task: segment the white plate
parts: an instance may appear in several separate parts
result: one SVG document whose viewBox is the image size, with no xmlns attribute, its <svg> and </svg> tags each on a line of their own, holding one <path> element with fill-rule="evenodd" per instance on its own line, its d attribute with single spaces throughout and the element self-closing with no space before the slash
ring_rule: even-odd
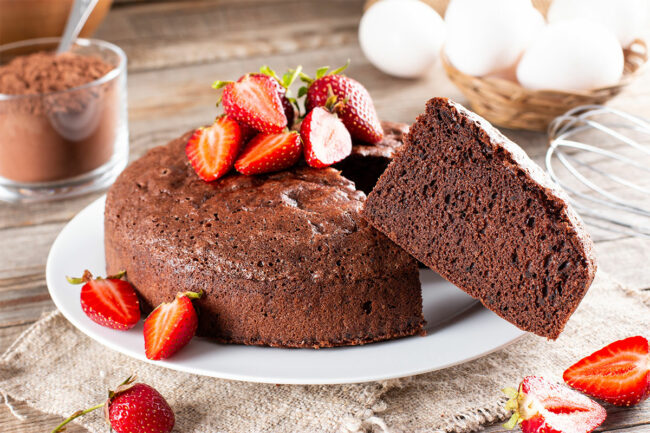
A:
<svg viewBox="0 0 650 433">
<path fill-rule="evenodd" d="M 440 369 L 471 360 L 503 347 L 524 334 L 521 330 L 501 319 L 460 290 L 429 270 L 421 271 L 424 316 L 427 321 L 427 337 L 418 336 L 353 347 L 318 349 L 288 349 L 235 345 L 222 345 L 197 337 L 184 349 L 166 361 L 154 361 L 157 365 L 194 374 L 246 381 L 288 384 L 326 384 L 355 383 L 408 376 Z M 131 357 L 148 362 L 144 354 L 142 323 L 128 331 L 118 331 L 102 327 L 86 317 L 81 308 L 79 300 L 80 287 L 67 284 L 65 275 L 78 276 L 87 268 L 96 275 L 105 275 L 105 265 L 103 239 L 103 220 L 104 198 L 100 198 L 82 211 L 63 229 L 52 246 L 48 259 L 46 274 L 49 291 L 57 307 L 74 326 L 101 344 Z"/>
</svg>

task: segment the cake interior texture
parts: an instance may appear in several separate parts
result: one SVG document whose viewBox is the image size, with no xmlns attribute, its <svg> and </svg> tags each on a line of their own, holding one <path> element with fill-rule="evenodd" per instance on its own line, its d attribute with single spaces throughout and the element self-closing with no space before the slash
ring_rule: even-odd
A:
<svg viewBox="0 0 650 433">
<path fill-rule="evenodd" d="M 411 127 L 403 146 L 382 176 L 365 204 L 364 215 L 372 224 L 416 258 L 480 301 L 488 308 L 522 329 L 550 338 L 557 338 L 588 289 L 595 272 L 595 261 L 590 240 L 577 216 L 541 170 L 514 144 L 489 125 L 486 121 L 445 98 L 434 98 L 428 102 L 426 110 Z"/>
<path fill-rule="evenodd" d="M 108 273 L 125 270 L 128 280 L 133 283 L 146 309 L 171 301 L 177 292 L 203 290 L 204 296 L 195 302 L 199 315 L 199 335 L 227 343 L 292 347 L 323 347 L 362 344 L 421 333 L 423 324 L 421 291 L 416 261 L 361 217 L 360 212 L 365 196 L 335 170 L 302 167 L 262 176 L 242 176 L 234 173 L 209 184 L 197 178 L 184 153 L 187 134 L 167 144 L 153 149 L 126 169 L 108 192 L 105 213 L 105 247 Z"/>
</svg>

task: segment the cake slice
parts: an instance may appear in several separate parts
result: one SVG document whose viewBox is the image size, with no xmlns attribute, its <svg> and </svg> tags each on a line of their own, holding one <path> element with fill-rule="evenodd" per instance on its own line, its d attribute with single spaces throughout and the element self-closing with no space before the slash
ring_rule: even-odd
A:
<svg viewBox="0 0 650 433">
<path fill-rule="evenodd" d="M 568 205 L 564 196 L 518 146 L 506 138 L 482 118 L 445 98 L 433 98 L 427 104 L 426 110 L 411 127 L 404 144 L 367 199 L 363 213 L 369 222 L 412 255 L 451 282 L 482 302 L 490 310 L 524 330 L 553 339 L 557 338 L 591 284 L 596 268 L 592 242 L 578 217 Z"/>
</svg>

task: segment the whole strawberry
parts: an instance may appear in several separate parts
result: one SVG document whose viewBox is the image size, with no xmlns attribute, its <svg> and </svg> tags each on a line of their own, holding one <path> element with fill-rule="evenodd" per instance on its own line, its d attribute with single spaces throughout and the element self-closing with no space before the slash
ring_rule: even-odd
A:
<svg viewBox="0 0 650 433">
<path fill-rule="evenodd" d="M 353 138 L 370 143 L 377 143 L 383 139 L 383 130 L 372 100 L 366 88 L 355 80 L 340 74 L 347 66 L 328 72 L 329 67 L 321 68 L 316 72 L 316 79 L 312 79 L 304 74 L 300 74 L 301 80 L 308 85 L 300 89 L 299 96 L 306 95 L 305 106 L 307 113 L 319 106 L 325 106 L 330 98 L 335 96 L 340 105 L 337 113 Z"/>
<path fill-rule="evenodd" d="M 156 390 L 150 386 L 142 383 L 135 383 L 130 387 L 114 395 L 108 405 L 108 419 L 112 429 L 119 433 L 167 433 L 172 431 L 175 423 L 175 418 L 172 410 L 162 395 Z"/>
<path fill-rule="evenodd" d="M 108 399 L 104 402 L 87 409 L 76 412 L 56 427 L 51 433 L 57 433 L 65 430 L 64 426 L 74 419 L 100 408 L 104 408 L 104 415 L 112 430 L 118 433 L 171 433 L 175 423 L 175 416 L 170 406 L 161 394 L 151 386 L 141 383 L 134 383 L 135 377 L 131 376 L 114 390 L 110 391 Z"/>
</svg>

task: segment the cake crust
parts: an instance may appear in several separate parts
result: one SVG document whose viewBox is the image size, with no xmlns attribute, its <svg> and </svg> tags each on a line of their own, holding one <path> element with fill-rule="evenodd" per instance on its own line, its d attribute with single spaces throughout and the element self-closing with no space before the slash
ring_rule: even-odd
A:
<svg viewBox="0 0 650 433">
<path fill-rule="evenodd" d="M 396 245 L 361 218 L 360 211 L 365 196 L 334 169 L 319 170 L 303 167 L 262 176 L 229 175 L 209 184 L 198 178 L 185 158 L 184 149 L 189 133 L 166 145 L 155 148 L 129 166 L 109 190 L 105 210 L 105 247 L 108 273 L 125 270 L 147 309 L 172 300 L 177 291 L 202 289 L 205 294 L 196 304 L 199 314 L 199 334 L 222 342 L 289 347 L 322 347 L 360 344 L 421 333 L 423 322 L 419 277 L 416 262 Z"/>
<path fill-rule="evenodd" d="M 482 118 L 445 98 L 434 98 L 428 102 L 426 110 L 412 126 L 403 146 L 382 176 L 365 204 L 364 216 L 377 228 L 419 260 L 480 301 L 489 309 L 523 329 L 550 338 L 557 338 L 590 286 L 597 268 L 591 240 L 578 216 L 567 203 L 566 196 L 525 153 Z"/>
</svg>

